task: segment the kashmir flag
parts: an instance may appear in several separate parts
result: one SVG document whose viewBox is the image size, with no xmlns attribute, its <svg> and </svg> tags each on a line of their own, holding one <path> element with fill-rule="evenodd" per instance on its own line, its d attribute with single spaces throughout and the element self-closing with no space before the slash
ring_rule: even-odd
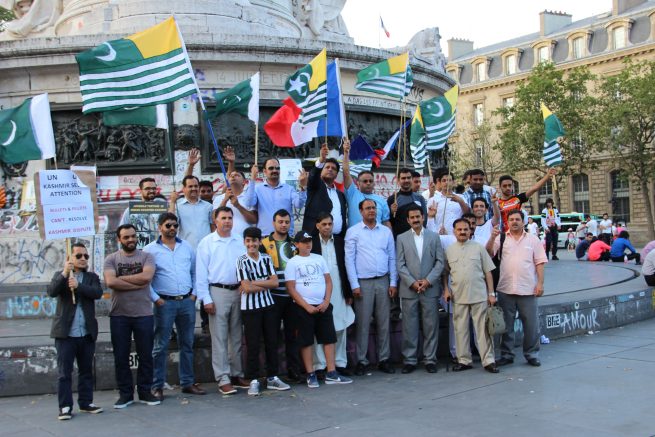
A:
<svg viewBox="0 0 655 437">
<path fill-rule="evenodd" d="M 367 159 L 365 160 L 351 160 L 349 164 L 350 171 L 349 172 L 353 178 L 357 178 L 362 171 L 371 171 L 372 165 L 372 160 Z"/>
<path fill-rule="evenodd" d="M 458 96 L 458 87 L 456 84 L 442 96 L 425 101 L 420 104 L 421 114 L 427 138 L 426 146 L 427 150 L 438 150 L 444 147 L 448 139 L 455 129 L 456 107 Z"/>
<path fill-rule="evenodd" d="M 421 110 L 420 106 L 417 106 L 411 125 L 410 136 L 410 149 L 415 169 L 420 172 L 424 169 L 425 163 L 428 158 L 426 147 L 426 132 L 421 114 Z"/>
<path fill-rule="evenodd" d="M 99 112 L 137 106 L 149 106 L 171 102 L 192 94 L 198 90 L 185 46 L 175 20 L 171 17 L 161 23 L 142 32 L 121 39 L 110 41 L 76 55 L 80 73 L 80 87 L 83 103 L 83 113 Z"/>
<path fill-rule="evenodd" d="M 559 143 L 565 134 L 564 128 L 556 115 L 551 112 L 542 102 L 541 107 L 545 128 L 545 137 L 543 154 L 545 162 L 548 167 L 553 167 L 562 163 L 562 157 Z"/>
<path fill-rule="evenodd" d="M 357 82 L 355 86 L 358 90 L 381 94 L 400 99 L 408 95 L 413 85 L 413 78 L 409 62 L 409 55 L 406 53 L 368 67 L 357 73 Z"/>
<path fill-rule="evenodd" d="M 161 105 L 138 107 L 125 108 L 120 110 L 110 111 L 106 111 L 102 113 L 103 121 L 103 125 L 108 126 L 135 125 L 154 127 L 161 129 L 168 129 L 168 114 L 166 103 Z"/>
<path fill-rule="evenodd" d="M 326 49 L 323 49 L 310 63 L 298 70 L 288 78 L 285 84 L 285 89 L 296 104 L 302 110 L 300 122 L 306 124 L 325 118 L 327 114 L 327 64 Z"/>
<path fill-rule="evenodd" d="M 259 120 L 259 95 L 260 75 L 258 71 L 249 79 L 241 82 L 232 88 L 223 92 L 215 94 L 216 107 L 212 114 L 213 117 L 230 112 L 234 112 L 247 117 L 256 124 Z"/>
<path fill-rule="evenodd" d="M 55 143 L 49 103 L 47 94 L 42 94 L 25 100 L 20 106 L 5 110 L 0 110 L 0 161 L 9 164 L 15 164 L 31 160 L 49 159 L 55 157 Z"/>
<path fill-rule="evenodd" d="M 345 107 L 343 101 L 338 59 L 327 65 L 327 116 L 318 121 L 317 132 L 317 136 L 326 136 L 345 137 L 347 134 L 347 126 L 345 118 Z"/>
</svg>

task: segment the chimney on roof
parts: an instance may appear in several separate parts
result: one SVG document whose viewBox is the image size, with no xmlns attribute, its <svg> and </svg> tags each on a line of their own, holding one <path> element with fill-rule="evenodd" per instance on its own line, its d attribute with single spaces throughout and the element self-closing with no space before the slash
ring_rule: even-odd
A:
<svg viewBox="0 0 655 437">
<path fill-rule="evenodd" d="M 452 38 L 447 41 L 448 47 L 448 59 L 451 60 L 456 59 L 474 51 L 474 45 L 473 41 L 468 40 L 464 39 Z"/>
<path fill-rule="evenodd" d="M 564 12 L 560 12 L 544 10 L 544 11 L 540 13 L 540 34 L 542 37 L 557 31 L 563 28 L 572 23 L 572 15 L 568 14 Z"/>
<path fill-rule="evenodd" d="M 626 12 L 626 11 L 644 3 L 648 0 L 613 0 L 612 15 L 616 16 Z"/>
</svg>

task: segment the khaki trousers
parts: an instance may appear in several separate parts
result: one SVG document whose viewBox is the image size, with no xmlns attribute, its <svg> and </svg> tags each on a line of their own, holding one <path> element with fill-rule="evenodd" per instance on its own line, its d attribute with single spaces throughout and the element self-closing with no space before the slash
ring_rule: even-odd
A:
<svg viewBox="0 0 655 437">
<path fill-rule="evenodd" d="M 495 362 L 494 353 L 493 341 L 486 331 L 486 311 L 488 307 L 487 301 L 471 304 L 453 304 L 453 311 L 454 327 L 456 343 L 456 351 L 458 362 L 465 365 L 471 365 L 472 361 L 472 356 L 470 346 L 470 341 L 469 318 L 471 319 L 474 327 L 477 347 L 479 353 L 482 361 L 482 365 L 486 366 Z"/>
</svg>

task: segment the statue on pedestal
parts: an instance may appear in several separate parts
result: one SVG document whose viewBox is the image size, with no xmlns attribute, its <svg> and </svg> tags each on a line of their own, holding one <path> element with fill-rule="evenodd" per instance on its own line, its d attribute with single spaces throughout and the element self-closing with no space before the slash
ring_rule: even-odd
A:
<svg viewBox="0 0 655 437">
<path fill-rule="evenodd" d="M 62 12 L 62 0 L 0 0 L 0 6 L 13 12 L 16 18 L 4 24 L 5 28 L 4 32 L 0 33 L 0 39 L 20 39 L 37 34 L 47 35 L 49 31 L 52 34 L 52 28 Z"/>
</svg>

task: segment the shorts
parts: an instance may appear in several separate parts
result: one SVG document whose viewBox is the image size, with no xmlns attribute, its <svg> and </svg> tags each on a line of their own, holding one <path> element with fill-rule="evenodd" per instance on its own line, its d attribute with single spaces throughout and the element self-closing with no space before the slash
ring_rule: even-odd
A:
<svg viewBox="0 0 655 437">
<path fill-rule="evenodd" d="M 332 344 L 337 342 L 332 311 L 332 306 L 330 303 L 325 312 L 319 312 L 314 314 L 310 314 L 301 307 L 296 304 L 297 316 L 298 342 L 300 347 L 304 348 L 314 344 L 314 338 L 316 338 L 316 343 L 321 344 Z"/>
</svg>

